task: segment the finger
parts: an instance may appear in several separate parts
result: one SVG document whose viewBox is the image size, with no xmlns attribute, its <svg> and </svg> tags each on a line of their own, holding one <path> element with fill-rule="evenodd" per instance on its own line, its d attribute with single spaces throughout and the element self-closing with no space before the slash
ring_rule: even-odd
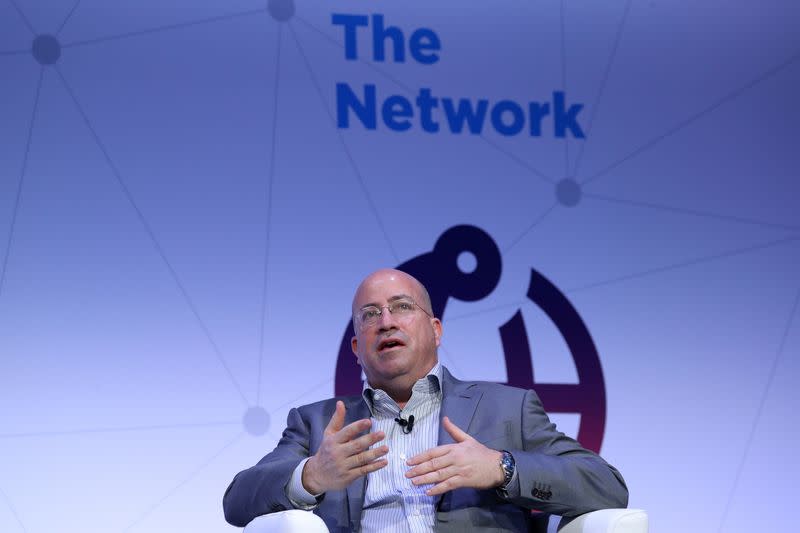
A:
<svg viewBox="0 0 800 533">
<path fill-rule="evenodd" d="M 369 448 L 374 444 L 384 439 L 386 434 L 382 431 L 375 432 L 372 432 L 355 439 L 346 444 L 348 453 L 348 455 L 355 455 Z"/>
<path fill-rule="evenodd" d="M 439 483 L 458 474 L 458 468 L 454 465 L 452 465 L 423 475 L 419 475 L 411 478 L 411 482 L 415 485 L 422 485 Z"/>
<path fill-rule="evenodd" d="M 417 465 L 448 453 L 452 445 L 444 445 L 433 448 L 414 456 L 407 460 L 407 464 L 411 466 Z"/>
<path fill-rule="evenodd" d="M 471 439 L 470 435 L 465 432 L 453 423 L 450 420 L 446 415 L 443 419 L 443 422 L 445 429 L 456 442 L 462 442 L 466 440 Z"/>
<path fill-rule="evenodd" d="M 371 449 L 350 457 L 346 460 L 345 467 L 349 470 L 356 470 L 363 466 L 373 463 L 375 460 L 386 455 L 389 451 L 388 446 L 382 446 L 380 447 Z"/>
<path fill-rule="evenodd" d="M 365 476 L 372 472 L 376 471 L 388 465 L 388 459 L 379 459 L 375 461 L 365 464 L 353 470 L 350 471 L 356 474 L 352 479 L 355 479 L 359 477 Z"/>
<path fill-rule="evenodd" d="M 435 485 L 425 493 L 429 496 L 434 496 L 442 494 L 460 487 L 465 486 L 464 482 L 464 478 L 458 475 L 455 475 Z"/>
<path fill-rule="evenodd" d="M 448 454 L 443 454 L 445 455 L 435 457 L 428 461 L 419 464 L 406 472 L 405 477 L 410 478 L 440 470 L 454 464 L 452 457 Z"/>
<path fill-rule="evenodd" d="M 367 418 L 361 419 L 351 423 L 338 431 L 335 438 L 335 442 L 343 443 L 348 442 L 356 438 L 361 433 L 368 430 L 371 426 L 371 420 Z"/>
<path fill-rule="evenodd" d="M 326 428 L 325 433 L 333 433 L 337 432 L 342 429 L 344 423 L 346 410 L 343 402 L 337 400 L 335 410 Z"/>
</svg>

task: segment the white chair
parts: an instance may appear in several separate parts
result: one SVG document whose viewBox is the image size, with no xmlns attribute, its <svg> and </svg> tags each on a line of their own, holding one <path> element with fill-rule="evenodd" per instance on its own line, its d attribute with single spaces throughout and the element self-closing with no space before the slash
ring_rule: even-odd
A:
<svg viewBox="0 0 800 533">
<path fill-rule="evenodd" d="M 605 509 L 584 514 L 568 521 L 564 520 L 562 524 L 558 529 L 558 533 L 648 533 L 648 517 L 646 511 L 639 509 Z"/>
<path fill-rule="evenodd" d="M 559 527 L 558 533 L 648 533 L 648 518 L 645 511 L 636 509 L 607 509 L 587 513 L 573 519 Z M 295 510 L 289 510 L 258 517 L 248 524 L 243 533 L 330 533 L 322 519 L 309 511 Z"/>
<path fill-rule="evenodd" d="M 330 533 L 323 520 L 312 512 L 294 509 L 260 516 L 251 521 L 245 528 L 243 533 Z"/>
</svg>

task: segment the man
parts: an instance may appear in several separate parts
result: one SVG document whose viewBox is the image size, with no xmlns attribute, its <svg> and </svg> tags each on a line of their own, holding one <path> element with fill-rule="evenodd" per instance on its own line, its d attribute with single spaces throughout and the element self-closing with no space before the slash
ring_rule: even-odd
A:
<svg viewBox="0 0 800 533">
<path fill-rule="evenodd" d="M 226 519 L 233 525 L 243 526 L 258 515 L 295 508 L 315 510 L 332 532 L 357 531 L 531 531 L 535 526 L 531 509 L 570 517 L 601 508 L 626 507 L 628 492 L 620 473 L 595 454 L 556 430 L 543 410 L 536 393 L 493 383 L 458 381 L 438 361 L 437 351 L 442 335 L 442 321 L 432 316 L 429 294 L 418 280 L 401 271 L 386 269 L 370 274 L 358 287 L 352 305 L 355 334 L 351 346 L 367 378 L 362 395 L 330 399 L 290 410 L 287 426 L 277 447 L 256 465 L 239 473 L 228 487 L 223 500 Z"/>
</svg>

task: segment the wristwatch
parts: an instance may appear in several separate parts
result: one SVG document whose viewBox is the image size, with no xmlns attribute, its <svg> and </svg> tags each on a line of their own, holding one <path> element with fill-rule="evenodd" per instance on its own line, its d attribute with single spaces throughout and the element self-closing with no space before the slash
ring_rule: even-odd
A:
<svg viewBox="0 0 800 533">
<path fill-rule="evenodd" d="M 502 450 L 502 457 L 500 461 L 500 468 L 502 469 L 504 476 L 504 480 L 503 484 L 499 489 L 504 490 L 507 488 L 513 477 L 515 469 L 515 461 L 511 453 L 505 450 Z"/>
</svg>

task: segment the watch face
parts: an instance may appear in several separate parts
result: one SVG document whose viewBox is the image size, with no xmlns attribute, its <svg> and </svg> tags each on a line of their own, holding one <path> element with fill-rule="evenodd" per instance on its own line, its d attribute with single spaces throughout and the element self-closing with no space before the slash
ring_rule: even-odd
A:
<svg viewBox="0 0 800 533">
<path fill-rule="evenodd" d="M 515 462 L 513 456 L 507 451 L 503 451 L 503 455 L 501 461 L 501 465 L 503 469 L 505 477 L 505 484 L 507 485 L 510 481 L 512 479 L 515 466 Z"/>
<path fill-rule="evenodd" d="M 509 468 L 513 469 L 515 465 L 515 461 L 512 454 L 511 453 L 507 451 L 503 451 L 503 456 L 502 460 Z"/>
</svg>

